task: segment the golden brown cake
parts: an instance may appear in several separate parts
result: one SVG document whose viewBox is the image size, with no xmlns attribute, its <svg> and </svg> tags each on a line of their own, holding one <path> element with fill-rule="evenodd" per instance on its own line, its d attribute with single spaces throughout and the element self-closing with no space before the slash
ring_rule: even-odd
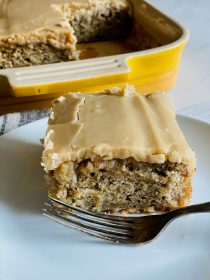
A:
<svg viewBox="0 0 210 280">
<path fill-rule="evenodd" d="M 0 0 L 0 69 L 26 66 L 46 64 L 78 59 L 78 54 L 76 47 L 76 42 L 85 42 L 107 40 L 122 38 L 128 35 L 130 25 L 130 6 L 126 0 L 99 0 L 95 1 L 91 0 L 87 1 L 57 0 L 53 1 L 47 0 Z"/>
<path fill-rule="evenodd" d="M 146 96 L 136 93 L 133 88 L 128 86 L 123 89 L 114 88 L 103 93 L 93 94 L 87 94 L 73 93 L 59 98 L 54 102 L 48 125 L 47 133 L 44 142 L 44 148 L 42 162 L 46 172 L 46 179 L 49 195 L 68 203 L 92 211 L 107 211 L 111 212 L 122 211 L 133 212 L 174 209 L 188 205 L 191 194 L 192 176 L 195 170 L 195 155 L 189 146 L 177 123 L 174 109 L 169 96 L 162 94 L 153 94 Z"/>
</svg>

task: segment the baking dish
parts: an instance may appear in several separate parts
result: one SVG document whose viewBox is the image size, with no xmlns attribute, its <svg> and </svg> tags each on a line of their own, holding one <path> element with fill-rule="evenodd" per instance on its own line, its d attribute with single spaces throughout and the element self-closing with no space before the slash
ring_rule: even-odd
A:
<svg viewBox="0 0 210 280">
<path fill-rule="evenodd" d="M 86 59 L 77 61 L 73 61 L 48 65 L 35 66 L 11 69 L 0 70 L 0 93 L 1 99 L 0 105 L 4 105 L 22 102 L 16 97 L 24 97 L 31 102 L 34 100 L 50 99 L 70 91 L 91 92 L 97 92 L 109 87 L 117 86 L 121 87 L 128 83 L 134 85 L 139 92 L 148 93 L 156 91 L 167 91 L 172 87 L 175 82 L 177 75 L 183 48 L 188 40 L 189 34 L 186 28 L 143 0 L 130 0 L 133 7 L 133 12 L 134 22 L 140 22 L 144 29 L 154 37 L 162 46 L 141 51 L 137 51 Z"/>
</svg>

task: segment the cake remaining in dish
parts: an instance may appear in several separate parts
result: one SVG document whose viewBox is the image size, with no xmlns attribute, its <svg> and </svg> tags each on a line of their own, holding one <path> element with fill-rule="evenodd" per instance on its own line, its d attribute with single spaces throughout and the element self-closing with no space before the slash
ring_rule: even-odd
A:
<svg viewBox="0 0 210 280">
<path fill-rule="evenodd" d="M 53 1 L 47 0 L 0 0 L 0 69 L 46 64 L 72 60 L 78 59 L 78 53 L 76 47 L 76 42 L 85 42 L 116 39 L 123 38 L 129 34 L 131 16 L 129 3 L 125 0 L 112 0 L 84 1 L 58 0 Z"/>
<path fill-rule="evenodd" d="M 54 102 L 48 125 L 47 133 L 44 142 L 44 148 L 42 162 L 46 172 L 46 179 L 49 195 L 68 203 L 92 211 L 102 211 L 115 212 L 122 211 L 133 212 L 175 209 L 187 205 L 191 196 L 192 186 L 192 176 L 195 170 L 195 154 L 188 145 L 176 121 L 174 108 L 169 97 L 162 94 L 153 94 L 146 96 L 136 93 L 132 87 L 127 87 L 121 90 L 116 88 L 103 93 L 89 94 L 72 93 L 59 98 Z"/>
</svg>

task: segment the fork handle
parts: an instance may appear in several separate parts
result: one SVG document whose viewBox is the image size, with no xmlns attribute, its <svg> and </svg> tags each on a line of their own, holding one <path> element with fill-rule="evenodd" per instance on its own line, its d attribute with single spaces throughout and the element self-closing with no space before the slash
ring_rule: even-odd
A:
<svg viewBox="0 0 210 280">
<path fill-rule="evenodd" d="M 172 217 L 176 218 L 183 215 L 199 213 L 205 213 L 210 212 L 210 202 L 205 202 L 207 203 L 197 204 L 193 205 L 182 208 L 172 211 L 168 213 L 171 217 L 172 219 Z"/>
</svg>

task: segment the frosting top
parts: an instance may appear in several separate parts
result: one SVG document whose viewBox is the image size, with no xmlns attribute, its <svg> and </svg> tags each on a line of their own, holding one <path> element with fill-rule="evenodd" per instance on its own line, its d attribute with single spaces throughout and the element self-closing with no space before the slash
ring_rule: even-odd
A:
<svg viewBox="0 0 210 280">
<path fill-rule="evenodd" d="M 5 35 L 24 33 L 30 32 L 42 28 L 54 28 L 58 27 L 58 23 L 65 25 L 65 21 L 63 16 L 60 12 L 53 8 L 52 1 L 48 0 L 32 0 L 28 1 L 22 0 L 4 0 L 2 5 L 0 0 L 0 4 L 1 10 L 0 15 L 0 35 L 4 36 Z M 59 3 L 63 3 L 65 1 L 57 0 L 53 2 Z"/>
<path fill-rule="evenodd" d="M 164 94 L 154 94 L 146 96 L 136 93 L 132 87 L 127 87 L 122 90 L 115 88 L 104 93 L 92 94 L 84 94 L 76 93 L 68 94 L 63 97 L 58 98 L 54 103 L 48 123 L 47 133 L 44 141 L 43 164 L 46 170 L 53 170 L 60 166 L 63 162 L 70 161 L 75 161 L 79 162 L 85 159 L 93 159 L 99 156 L 105 159 L 109 159 L 118 158 L 122 159 L 132 157 L 138 160 L 153 163 L 163 163 L 167 160 L 179 163 L 183 162 L 194 167 L 195 163 L 195 155 L 187 143 L 185 138 L 176 121 L 175 110 L 170 98 Z"/>
</svg>

